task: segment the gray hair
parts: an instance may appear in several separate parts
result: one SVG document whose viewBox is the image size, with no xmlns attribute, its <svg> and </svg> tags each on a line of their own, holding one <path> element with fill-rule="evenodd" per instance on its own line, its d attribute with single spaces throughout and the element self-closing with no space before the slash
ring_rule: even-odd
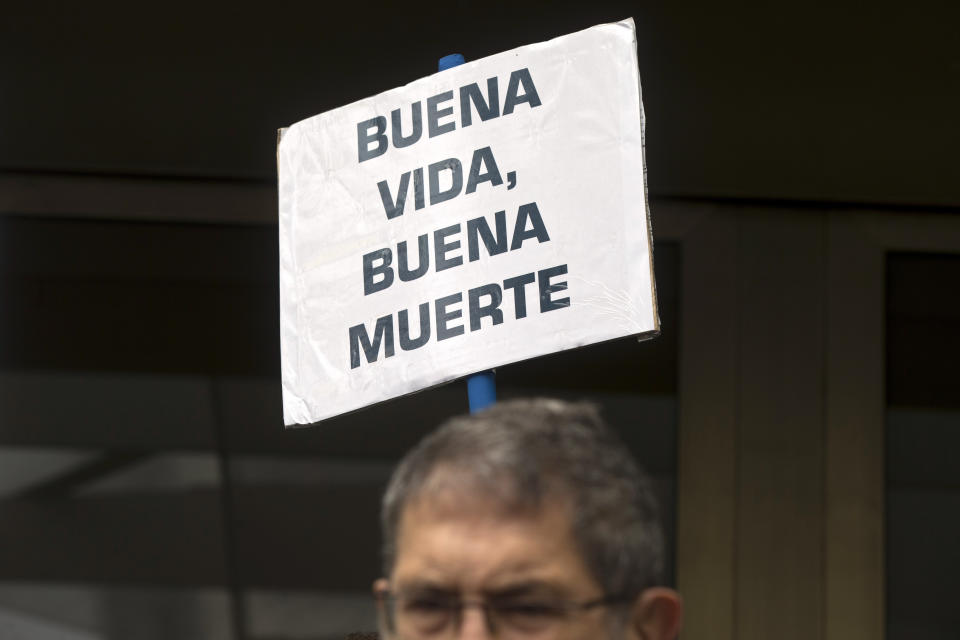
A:
<svg viewBox="0 0 960 640">
<path fill-rule="evenodd" d="M 383 498 L 381 520 L 384 539 L 383 555 L 385 575 L 389 575 L 394 565 L 399 522 L 406 505 L 435 488 L 437 471 L 442 469 L 459 487 L 492 499 L 505 509 L 535 511 L 547 498 L 564 497 L 572 512 L 572 535 L 589 569 L 606 594 L 632 598 L 648 587 L 663 583 L 663 538 L 656 502 L 650 484 L 621 441 L 605 426 L 595 405 L 546 399 L 503 401 L 480 413 L 452 418 L 423 440 L 406 455 L 395 470 Z"/>
</svg>

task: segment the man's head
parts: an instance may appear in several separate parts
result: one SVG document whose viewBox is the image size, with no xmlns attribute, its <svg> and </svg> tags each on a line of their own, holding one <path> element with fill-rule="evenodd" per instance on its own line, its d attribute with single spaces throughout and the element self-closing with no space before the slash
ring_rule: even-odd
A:
<svg viewBox="0 0 960 640">
<path fill-rule="evenodd" d="M 677 595 L 660 587 L 663 570 L 663 541 L 656 506 L 649 484 L 621 443 L 603 424 L 593 406 L 549 400 L 524 400 L 501 403 L 482 413 L 452 419 L 420 443 L 399 463 L 384 497 L 382 514 L 385 579 L 377 582 L 385 631 L 394 630 L 393 637 L 483 637 L 492 630 L 500 637 L 598 638 L 603 637 L 674 638 L 681 614 Z"/>
</svg>

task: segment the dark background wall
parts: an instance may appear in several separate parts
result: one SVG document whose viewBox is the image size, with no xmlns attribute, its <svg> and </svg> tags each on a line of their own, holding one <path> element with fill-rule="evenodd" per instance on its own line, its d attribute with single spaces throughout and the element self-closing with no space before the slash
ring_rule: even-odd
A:
<svg viewBox="0 0 960 640">
<path fill-rule="evenodd" d="M 637 22 L 640 66 L 649 123 L 650 187 L 655 195 L 900 203 L 914 205 L 955 205 L 960 199 L 954 154 L 960 140 L 955 118 L 960 109 L 960 54 L 955 39 L 956 3 L 933 0 L 910 2 L 698 2 L 508 3 L 236 3 L 228 6 L 175 2 L 143 6 L 132 3 L 32 3 L 6 8 L 0 28 L 0 123 L 0 167 L 7 171 L 71 172 L 224 178 L 273 182 L 276 128 L 434 72 L 437 57 L 456 50 L 471 59 L 632 15 Z"/>
</svg>

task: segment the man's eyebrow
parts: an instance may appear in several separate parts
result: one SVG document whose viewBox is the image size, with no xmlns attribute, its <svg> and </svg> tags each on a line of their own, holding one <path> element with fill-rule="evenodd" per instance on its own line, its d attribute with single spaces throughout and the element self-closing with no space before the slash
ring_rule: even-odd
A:
<svg viewBox="0 0 960 640">
<path fill-rule="evenodd" d="M 445 594 L 456 594 L 458 590 L 450 584 L 427 579 L 413 579 L 398 583 L 397 590 L 406 593 L 422 593 Z"/>
<path fill-rule="evenodd" d="M 552 583 L 541 580 L 525 580 L 523 581 L 514 583 L 495 588 L 484 590 L 484 594 L 488 597 L 499 599 L 504 599 L 534 595 L 556 597 L 563 597 L 568 595 L 567 589 Z"/>
</svg>

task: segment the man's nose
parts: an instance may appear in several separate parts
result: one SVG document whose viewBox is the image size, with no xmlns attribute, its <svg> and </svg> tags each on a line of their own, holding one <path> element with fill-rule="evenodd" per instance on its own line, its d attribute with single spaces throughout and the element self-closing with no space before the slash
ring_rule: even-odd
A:
<svg viewBox="0 0 960 640">
<path fill-rule="evenodd" d="M 492 631 L 489 627 L 485 610 L 479 606 L 469 606 L 462 609 L 458 640 L 486 640 L 494 637 Z"/>
</svg>

